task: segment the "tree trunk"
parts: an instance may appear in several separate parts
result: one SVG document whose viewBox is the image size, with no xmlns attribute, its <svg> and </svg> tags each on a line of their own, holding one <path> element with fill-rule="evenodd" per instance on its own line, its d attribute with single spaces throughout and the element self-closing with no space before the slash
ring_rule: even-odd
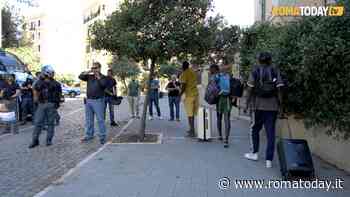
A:
<svg viewBox="0 0 350 197">
<path fill-rule="evenodd" d="M 142 117 L 141 116 L 141 121 L 139 129 L 139 137 L 140 141 L 143 141 L 145 136 L 146 123 L 146 119 L 148 107 L 150 94 L 149 94 L 150 92 L 151 80 L 154 75 L 155 63 L 155 58 L 152 58 L 151 61 L 151 66 L 148 80 L 147 87 L 146 96 L 144 101 Z"/>
<path fill-rule="evenodd" d="M 123 77 L 122 81 L 125 91 L 124 93 L 127 95 L 128 95 L 128 87 L 126 81 L 125 77 L 124 79 Z"/>
</svg>

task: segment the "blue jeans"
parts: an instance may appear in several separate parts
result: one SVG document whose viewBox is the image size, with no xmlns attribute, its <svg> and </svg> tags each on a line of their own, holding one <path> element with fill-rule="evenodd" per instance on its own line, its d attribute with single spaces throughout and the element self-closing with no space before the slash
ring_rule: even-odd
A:
<svg viewBox="0 0 350 197">
<path fill-rule="evenodd" d="M 105 97 L 105 106 L 104 111 L 105 109 L 104 113 L 104 117 L 106 116 L 107 106 L 107 104 L 109 108 L 110 122 L 114 122 L 114 105 L 111 104 L 111 101 L 112 97 Z"/>
<path fill-rule="evenodd" d="M 155 105 L 157 112 L 158 116 L 161 116 L 161 114 L 159 106 L 159 99 L 158 92 L 154 93 L 151 93 L 150 95 L 149 106 L 149 110 L 150 116 L 153 116 L 153 104 Z"/>
<path fill-rule="evenodd" d="M 86 99 L 85 110 L 85 130 L 86 138 L 93 138 L 94 134 L 94 117 L 96 114 L 97 121 L 99 128 L 99 134 L 100 140 L 105 140 L 107 131 L 106 130 L 104 115 L 105 102 L 104 98 L 99 98 L 101 99 Z"/>
<path fill-rule="evenodd" d="M 22 117 L 23 121 L 26 121 L 26 117 L 30 114 L 33 115 L 33 109 L 34 111 L 33 107 L 34 109 L 33 99 L 31 98 L 23 98 L 21 103 L 22 113 Z"/>
<path fill-rule="evenodd" d="M 180 96 L 169 96 L 168 99 L 169 99 L 170 115 L 170 119 L 173 120 L 174 120 L 174 108 L 175 106 L 176 115 L 176 119 L 179 119 L 180 118 L 179 114 L 180 110 Z"/>
<path fill-rule="evenodd" d="M 259 133 L 263 126 L 264 126 L 266 133 L 267 139 L 266 160 L 268 160 L 272 161 L 274 156 L 275 144 L 275 126 L 277 118 L 278 112 L 276 111 L 269 111 L 255 110 L 253 114 L 251 130 L 252 143 L 253 153 L 258 153 L 259 151 Z"/>
<path fill-rule="evenodd" d="M 33 142 L 38 141 L 42 130 L 45 125 L 47 125 L 47 142 L 52 142 L 52 140 L 54 136 L 54 124 L 56 116 L 57 111 L 56 113 L 55 104 L 53 103 L 39 103 L 37 107 L 37 109 L 35 113 L 34 126 L 35 124 L 33 135 Z"/>
</svg>

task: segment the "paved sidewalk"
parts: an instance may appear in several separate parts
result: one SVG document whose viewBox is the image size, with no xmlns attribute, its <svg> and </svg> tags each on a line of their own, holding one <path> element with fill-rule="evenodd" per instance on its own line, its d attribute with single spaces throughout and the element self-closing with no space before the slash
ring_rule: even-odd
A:
<svg viewBox="0 0 350 197">
<path fill-rule="evenodd" d="M 29 122 L 25 127 L 29 129 L 22 129 L 18 135 L 13 134 L 0 136 L 0 197 L 31 197 L 45 188 L 67 172 L 85 158 L 98 150 L 101 146 L 97 137 L 92 143 L 82 144 L 79 139 L 84 136 L 84 114 L 83 101 L 80 99 L 71 99 L 66 101 L 60 110 L 61 120 L 60 124 L 56 129 L 53 145 L 47 148 L 44 143 L 34 149 L 28 149 L 32 136 L 33 127 Z M 122 104 L 115 113 L 118 121 L 124 125 L 128 119 L 128 106 L 124 99 Z M 115 128 L 111 128 L 108 123 L 107 127 L 111 137 L 119 133 L 121 127 Z M 46 133 L 45 130 L 41 136 L 42 142 L 45 142 Z"/>
<path fill-rule="evenodd" d="M 75 171 L 61 182 L 54 185 L 39 195 L 45 197 L 69 197 L 73 196 L 82 197 L 166 197 L 170 196 L 179 197 L 196 197 L 245 196 L 249 197 L 260 196 L 275 196 L 312 197 L 327 196 L 342 197 L 350 196 L 350 176 L 315 157 L 314 161 L 318 178 L 333 181 L 337 178 L 341 178 L 345 181 L 343 189 L 329 191 L 313 189 L 235 189 L 234 180 L 243 180 L 262 179 L 266 181 L 280 179 L 277 156 L 272 169 L 266 169 L 263 160 L 256 162 L 249 161 L 243 158 L 243 154 L 250 148 L 248 134 L 249 122 L 242 120 L 233 121 L 231 143 L 230 148 L 224 149 L 222 144 L 215 140 L 209 143 L 203 143 L 193 139 L 182 138 L 187 127 L 187 123 L 184 118 L 180 123 L 163 120 L 155 120 L 148 122 L 148 131 L 163 134 L 162 144 L 125 144 L 121 145 L 111 144 L 107 146 L 90 160 Z M 226 190 L 220 190 L 217 183 L 221 177 L 228 177 L 231 181 L 230 187 Z M 126 132 L 137 130 L 138 122 L 133 122 Z M 166 100 L 162 100 L 161 109 L 167 112 Z M 261 154 L 264 152 L 265 142 L 263 142 Z"/>
</svg>

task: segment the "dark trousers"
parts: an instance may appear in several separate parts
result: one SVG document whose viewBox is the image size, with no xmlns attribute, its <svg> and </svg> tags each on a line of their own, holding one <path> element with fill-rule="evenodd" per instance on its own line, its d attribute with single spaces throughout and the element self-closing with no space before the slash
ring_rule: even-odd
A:
<svg viewBox="0 0 350 197">
<path fill-rule="evenodd" d="M 174 108 L 175 106 L 176 115 L 176 119 L 179 119 L 180 118 L 179 114 L 180 110 L 180 97 L 178 96 L 170 96 L 168 97 L 169 101 L 170 115 L 170 119 L 173 120 L 174 120 Z"/>
<path fill-rule="evenodd" d="M 23 98 L 21 103 L 22 115 L 22 120 L 25 121 L 26 121 L 26 119 L 29 114 L 32 115 L 33 115 L 34 106 L 33 101 L 33 99 L 31 98 Z"/>
<path fill-rule="evenodd" d="M 157 96 L 152 95 L 150 96 L 149 105 L 149 110 L 150 116 L 153 116 L 153 104 L 155 105 L 157 112 L 158 116 L 161 116 L 161 114 L 159 106 L 159 97 Z"/>
<path fill-rule="evenodd" d="M 266 160 L 273 160 L 275 148 L 275 128 L 278 112 L 276 111 L 267 111 L 257 110 L 253 112 L 251 131 L 253 153 L 255 153 L 259 152 L 259 133 L 263 126 L 264 126 L 266 132 L 267 140 L 266 156 Z"/>
<path fill-rule="evenodd" d="M 53 136 L 54 138 L 54 128 L 57 111 L 56 113 L 55 103 L 39 103 L 36 110 L 34 122 L 35 128 L 34 126 L 33 138 L 33 142 L 39 141 L 39 137 L 43 128 L 43 127 L 47 125 L 47 139 L 46 137 L 47 142 L 52 142 Z"/>
<path fill-rule="evenodd" d="M 114 105 L 111 104 L 112 98 L 113 97 L 105 97 L 105 103 L 104 116 L 106 120 L 107 105 L 108 105 L 109 113 L 110 121 L 111 123 L 114 122 Z"/>
<path fill-rule="evenodd" d="M 224 136 L 227 141 L 230 135 L 231 125 L 230 117 L 231 113 L 230 112 L 222 113 L 217 112 L 217 127 L 220 137 L 222 137 L 222 119 L 224 119 L 225 132 L 225 136 Z"/>
</svg>

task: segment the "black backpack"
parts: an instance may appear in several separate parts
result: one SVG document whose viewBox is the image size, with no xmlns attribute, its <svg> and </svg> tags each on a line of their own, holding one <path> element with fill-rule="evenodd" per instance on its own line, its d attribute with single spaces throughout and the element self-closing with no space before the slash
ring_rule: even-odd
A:
<svg viewBox="0 0 350 197">
<path fill-rule="evenodd" d="M 242 97 L 244 89 L 244 86 L 242 82 L 238 79 L 231 76 L 230 82 L 231 96 L 238 97 Z"/>
<path fill-rule="evenodd" d="M 255 80 L 255 85 L 254 92 L 257 97 L 266 98 L 276 97 L 277 95 L 277 73 L 276 69 L 272 66 L 257 66 L 253 72 L 253 76 Z"/>
</svg>

